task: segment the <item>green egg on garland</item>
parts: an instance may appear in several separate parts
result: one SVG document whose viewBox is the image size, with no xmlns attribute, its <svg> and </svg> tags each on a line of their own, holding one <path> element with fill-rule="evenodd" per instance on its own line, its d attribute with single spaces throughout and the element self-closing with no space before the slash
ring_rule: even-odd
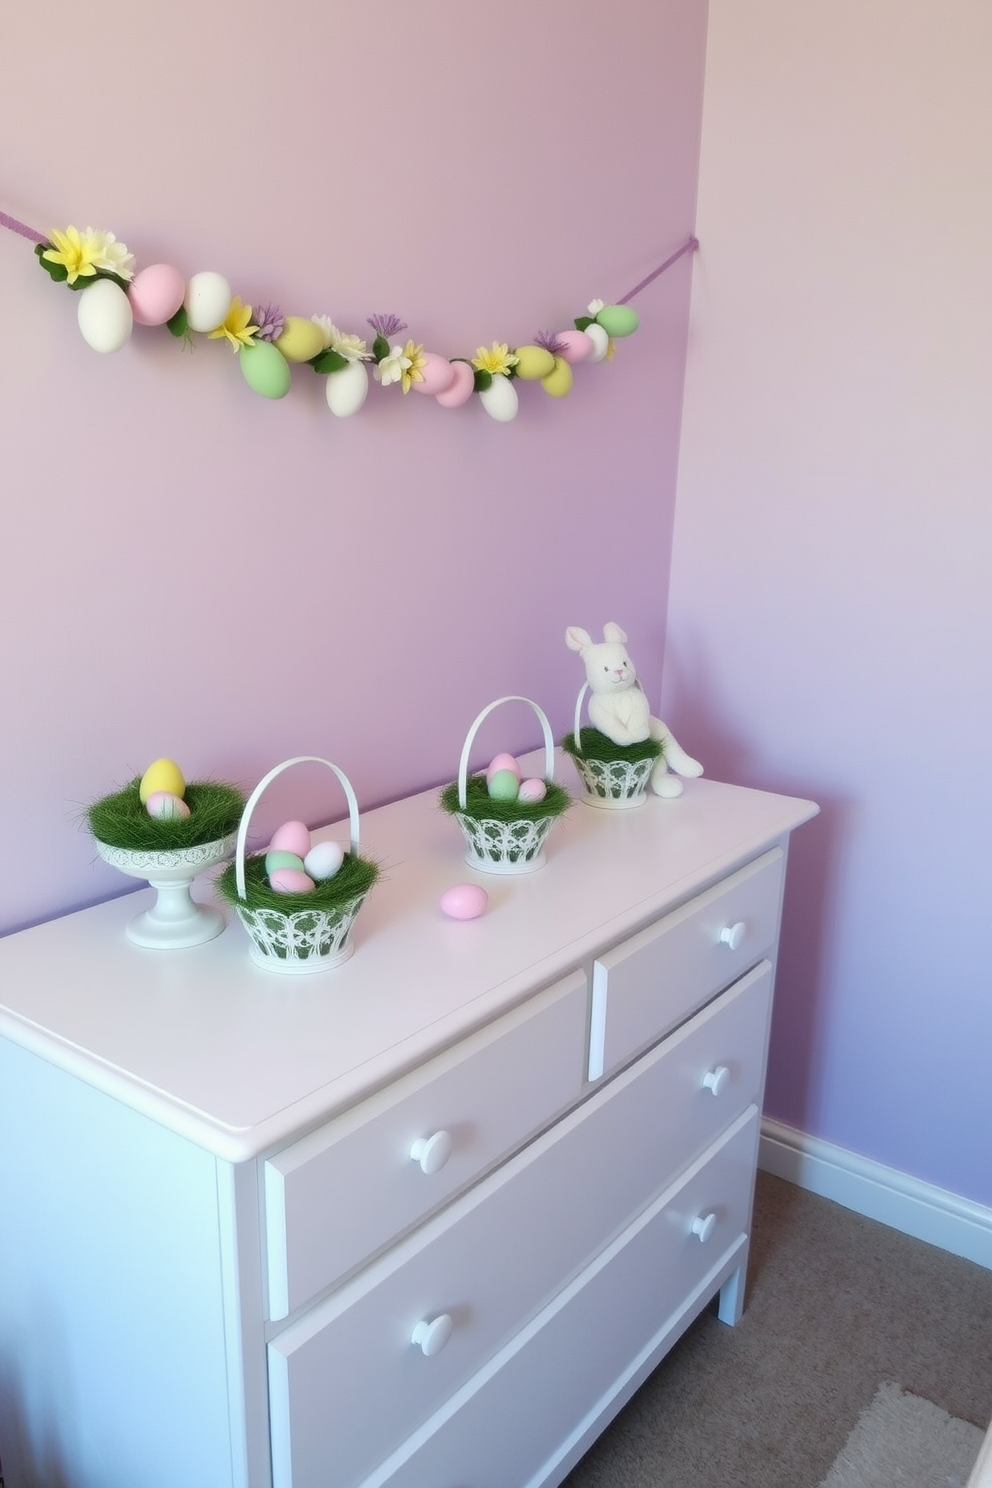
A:
<svg viewBox="0 0 992 1488">
<path fill-rule="evenodd" d="M 395 314 L 374 314 L 366 322 L 373 335 L 342 331 L 327 315 L 286 315 L 275 305 L 255 306 L 242 301 L 221 272 L 201 269 L 188 278 L 172 264 L 156 263 L 137 269 L 134 255 L 108 231 L 70 226 L 42 235 L 0 211 L 0 224 L 33 241 L 39 262 L 52 279 L 79 293 L 77 321 L 88 346 L 105 355 L 124 348 L 135 326 L 166 327 L 173 336 L 191 345 L 197 337 L 225 343 L 237 358 L 245 382 L 258 396 L 279 401 L 291 390 L 293 364 L 305 364 L 324 379 L 329 412 L 340 418 L 354 416 L 365 404 L 372 381 L 429 396 L 446 410 L 466 406 L 475 395 L 494 422 L 513 422 L 519 411 L 518 383 L 537 382 L 548 396 L 561 400 L 572 390 L 575 365 L 613 360 L 617 341 L 637 331 L 640 317 L 626 302 L 679 258 L 699 246 L 694 236 L 615 305 L 594 299 L 568 329 L 538 332 L 533 341 L 514 348 L 507 340 L 476 347 L 475 356 L 446 356 L 402 335 L 409 327 Z"/>
</svg>

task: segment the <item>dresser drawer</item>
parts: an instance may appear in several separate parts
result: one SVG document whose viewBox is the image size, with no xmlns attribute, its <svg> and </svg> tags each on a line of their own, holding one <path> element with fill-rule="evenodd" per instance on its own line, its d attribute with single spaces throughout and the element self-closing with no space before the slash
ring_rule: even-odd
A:
<svg viewBox="0 0 992 1488">
<path fill-rule="evenodd" d="M 731 983 L 774 946 L 777 934 L 786 855 L 777 847 L 639 934 L 598 958 L 594 963 L 588 1076 L 593 1081 L 616 1069 L 675 1026 L 725 986 Z"/>
<path fill-rule="evenodd" d="M 668 1347 L 709 1301 L 729 1273 L 745 1261 L 759 1117 L 754 1111 L 737 1123 L 716 1152 L 694 1166 L 631 1225 L 532 1322 L 361 1483 L 361 1488 L 515 1488 L 545 1481 L 562 1461 L 570 1468 L 584 1437 L 605 1425 L 613 1397 L 620 1396 L 655 1350 Z M 702 1242 L 692 1226 L 697 1220 L 706 1237 Z"/>
<path fill-rule="evenodd" d="M 270 1401 L 274 1448 L 274 1488 L 318 1488 L 322 1480 L 306 1464 L 325 1464 L 333 1452 L 342 1485 L 360 1480 L 381 1454 L 397 1444 L 483 1365 L 705 1148 L 753 1104 L 760 1091 L 772 972 L 766 962 L 722 998 L 441 1214 L 284 1330 L 269 1346 Z M 434 1329 L 428 1347 L 448 1332 L 443 1348 L 428 1358 L 410 1342 L 419 1323 Z M 725 1071 L 712 1091 L 703 1080 L 713 1070 Z M 389 1399 L 388 1426 L 378 1410 L 382 1398 Z"/>
<path fill-rule="evenodd" d="M 338 1280 L 472 1181 L 579 1098 L 583 1087 L 587 987 L 585 976 L 576 972 L 447 1053 L 264 1163 L 265 1229 L 270 1318 L 281 1319 Z"/>
</svg>

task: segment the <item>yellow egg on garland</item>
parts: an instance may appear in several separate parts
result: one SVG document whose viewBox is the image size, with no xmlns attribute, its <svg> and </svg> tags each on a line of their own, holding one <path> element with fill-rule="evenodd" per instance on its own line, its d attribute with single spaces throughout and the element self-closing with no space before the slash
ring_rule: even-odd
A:
<svg viewBox="0 0 992 1488">
<path fill-rule="evenodd" d="M 141 802 L 147 806 L 150 797 L 157 793 L 165 793 L 182 800 L 186 791 L 186 782 L 180 768 L 173 760 L 164 757 L 156 760 L 148 766 L 141 779 L 139 786 L 139 795 Z"/>
<path fill-rule="evenodd" d="M 309 361 L 324 349 L 324 338 L 321 328 L 311 320 L 293 316 L 285 316 L 283 323 L 283 328 L 273 343 L 283 356 L 290 361 L 302 363 Z"/>
</svg>

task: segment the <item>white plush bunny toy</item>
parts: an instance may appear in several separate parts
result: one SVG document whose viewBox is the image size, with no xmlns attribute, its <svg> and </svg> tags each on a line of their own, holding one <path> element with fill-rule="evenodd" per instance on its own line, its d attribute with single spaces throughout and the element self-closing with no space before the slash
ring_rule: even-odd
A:
<svg viewBox="0 0 992 1488">
<path fill-rule="evenodd" d="M 684 752 L 664 723 L 651 716 L 648 702 L 626 650 L 626 634 L 615 622 L 604 625 L 604 642 L 595 644 L 586 630 L 573 626 L 566 629 L 566 643 L 584 662 L 589 690 L 588 713 L 591 724 L 614 742 L 621 745 L 637 743 L 650 737 L 662 743 L 662 753 L 651 774 L 651 788 L 662 797 L 674 797 L 682 792 L 682 782 L 670 773 L 687 777 L 699 777 L 703 772 L 703 766 Z"/>
</svg>

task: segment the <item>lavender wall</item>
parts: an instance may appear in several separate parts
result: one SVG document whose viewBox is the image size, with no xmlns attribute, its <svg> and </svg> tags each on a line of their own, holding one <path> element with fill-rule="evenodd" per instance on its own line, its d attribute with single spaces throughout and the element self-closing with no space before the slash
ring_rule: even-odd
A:
<svg viewBox="0 0 992 1488">
<path fill-rule="evenodd" d="M 365 807 L 453 777 L 465 732 L 480 707 L 506 692 L 533 696 L 563 733 L 581 676 L 563 627 L 618 618 L 629 628 L 650 687 L 660 687 L 690 271 L 687 258 L 637 299 L 643 326 L 608 365 L 581 368 L 565 401 L 525 386 L 518 420 L 498 425 L 477 405 L 448 413 L 427 398 L 376 387 L 357 418 L 335 421 L 307 367 L 280 403 L 251 394 L 226 348 L 202 341 L 188 354 L 163 331 L 138 330 L 122 352 L 100 357 L 81 341 L 73 294 L 48 282 L 22 238 L 0 231 L 4 539 L 0 549 L 3 931 L 121 891 L 125 882 L 95 859 L 78 821 L 82 806 L 166 753 L 194 777 L 213 774 L 252 785 L 276 761 L 300 752 L 329 755 L 348 772 Z M 417 341 L 451 356 L 569 325 L 591 297 L 619 298 L 693 230 L 706 12 L 698 0 L 618 1 L 608 18 L 593 0 L 506 0 L 496 8 L 455 3 L 282 6 L 192 2 L 89 21 L 58 0 L 5 15 L 0 131 L 7 142 L 0 207 L 43 232 L 69 224 L 111 229 L 140 259 L 222 271 L 243 299 L 360 330 L 371 312 L 400 312 Z M 326 820 L 344 809 L 326 779 L 293 782 L 267 809 Z M 533 716 L 518 707 L 496 723 L 492 749 L 538 743 Z"/>
<path fill-rule="evenodd" d="M 713 774 L 814 797 L 823 813 L 795 839 L 768 1088 L 768 1113 L 797 1128 L 978 1201 L 992 1203 L 992 1088 L 987 1069 L 992 1037 L 992 981 L 988 972 L 990 773 L 992 586 L 992 383 L 989 376 L 992 103 L 987 80 L 992 14 L 983 0 L 934 7 L 925 0 L 821 0 L 799 7 L 786 0 L 712 0 L 710 16 L 696 265 L 665 680 L 666 704 Z"/>
</svg>

